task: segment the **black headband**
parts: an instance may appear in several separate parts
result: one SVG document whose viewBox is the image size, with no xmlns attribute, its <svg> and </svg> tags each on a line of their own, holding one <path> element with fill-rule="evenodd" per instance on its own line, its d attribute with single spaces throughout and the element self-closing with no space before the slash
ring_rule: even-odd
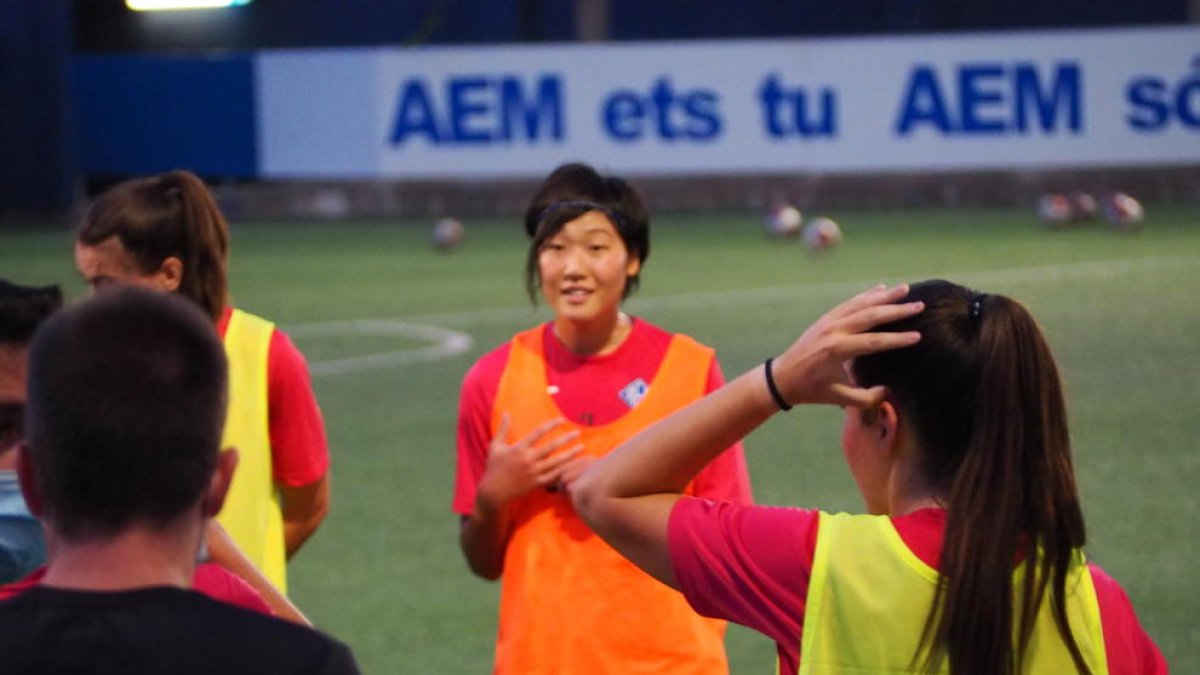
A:
<svg viewBox="0 0 1200 675">
<path fill-rule="evenodd" d="M 542 210 L 537 219 L 537 230 L 541 228 L 548 218 L 556 212 L 566 209 L 578 209 L 584 211 L 599 211 L 608 217 L 619 230 L 624 229 L 625 221 L 619 214 L 607 207 L 598 203 L 586 200 L 565 200 L 550 204 Z"/>
</svg>

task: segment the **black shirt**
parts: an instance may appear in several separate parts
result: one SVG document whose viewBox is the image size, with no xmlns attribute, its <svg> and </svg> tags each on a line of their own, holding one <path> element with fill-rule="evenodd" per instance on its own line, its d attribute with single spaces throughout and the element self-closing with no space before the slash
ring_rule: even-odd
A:
<svg viewBox="0 0 1200 675">
<path fill-rule="evenodd" d="M 119 592 L 84 592 L 37 586 L 10 600 L 0 603 L 0 672 L 9 675 L 127 674 L 148 673 L 168 675 L 266 675 L 300 673 L 315 675 L 357 675 L 359 671 L 348 647 L 314 630 L 222 603 L 192 591 L 169 587 L 155 587 Z"/>
</svg>

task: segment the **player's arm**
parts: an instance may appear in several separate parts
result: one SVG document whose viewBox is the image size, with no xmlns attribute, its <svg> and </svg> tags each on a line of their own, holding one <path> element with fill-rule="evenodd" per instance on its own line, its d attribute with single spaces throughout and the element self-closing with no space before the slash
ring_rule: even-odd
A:
<svg viewBox="0 0 1200 675">
<path fill-rule="evenodd" d="M 511 444 L 506 441 L 509 425 L 508 415 L 504 414 L 498 431 L 488 447 L 485 469 L 475 491 L 474 509 L 462 518 L 460 528 L 460 546 L 469 566 L 476 575 L 493 581 L 502 575 L 504 557 L 511 528 L 510 504 L 533 490 L 559 487 L 565 474 L 572 474 L 580 461 L 581 445 L 570 445 L 578 436 L 578 431 L 561 434 L 552 434 L 565 422 L 560 418 L 545 422 L 523 438 Z"/>
<path fill-rule="evenodd" d="M 793 404 L 822 403 L 868 407 L 879 404 L 885 394 L 882 387 L 864 390 L 849 384 L 843 363 L 860 355 L 912 345 L 919 339 L 919 333 L 864 333 L 874 326 L 916 314 L 924 307 L 919 303 L 893 304 L 908 292 L 906 285 L 890 289 L 876 288 L 856 296 L 824 315 L 775 361 L 770 372 L 758 366 L 713 393 L 649 427 L 594 464 L 573 486 L 572 493 L 576 510 L 594 532 L 640 568 L 672 587 L 677 588 L 666 535 L 671 511 L 689 481 L 715 457 L 780 410 L 767 387 L 772 373 L 784 400 Z"/>
<path fill-rule="evenodd" d="M 265 575 L 249 560 L 219 523 L 215 520 L 210 520 L 206 537 L 206 544 L 210 561 L 216 563 L 243 580 L 263 599 L 277 617 L 310 627 L 311 623 L 295 605 L 267 579 Z"/>
<path fill-rule="evenodd" d="M 329 454 L 323 419 L 313 391 L 305 359 L 286 334 L 276 330 L 272 337 L 269 356 L 269 427 L 274 481 L 279 495 L 283 523 L 286 555 L 290 559 L 315 532 L 326 516 L 330 503 Z"/>
<path fill-rule="evenodd" d="M 298 487 L 292 487 L 285 485 L 278 485 L 284 531 L 286 555 L 290 559 L 316 530 L 327 515 L 330 498 L 330 487 L 329 474 L 327 473 L 319 479 L 309 484 Z"/>
<path fill-rule="evenodd" d="M 739 441 L 731 446 L 719 455 L 697 474 L 692 484 L 694 496 L 739 504 L 753 504 L 753 497 L 750 478 L 743 443 Z M 712 393 L 726 384 L 719 362 L 714 358 L 710 365 L 705 394 Z"/>
</svg>

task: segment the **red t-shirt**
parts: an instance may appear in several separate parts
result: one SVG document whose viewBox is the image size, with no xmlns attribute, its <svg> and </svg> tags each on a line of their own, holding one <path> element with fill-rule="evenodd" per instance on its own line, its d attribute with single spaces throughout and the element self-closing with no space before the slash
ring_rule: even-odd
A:
<svg viewBox="0 0 1200 675">
<path fill-rule="evenodd" d="M 808 509 L 736 505 L 686 497 L 678 501 L 671 514 L 668 530 L 669 551 L 678 587 L 695 610 L 704 616 L 723 618 L 762 632 L 776 642 L 782 672 L 797 672 L 805 606 L 818 529 L 818 511 Z M 1129 600 L 1117 583 L 1097 566 L 1089 563 L 1100 611 L 1110 675 L 1165 674 L 1169 671 L 1161 654 L 1140 625 Z M 891 519 L 900 537 L 920 560 L 937 569 L 946 519 L 944 509 L 925 509 Z"/>
<path fill-rule="evenodd" d="M 272 455 L 272 471 L 276 482 L 291 487 L 299 487 L 311 484 L 325 475 L 329 465 L 328 448 L 322 416 L 312 389 L 306 361 L 303 355 L 285 333 L 277 328 L 272 332 L 268 353 L 268 393 L 269 433 Z M 224 338 L 233 309 L 227 307 L 218 324 L 219 335 Z"/>
<path fill-rule="evenodd" d="M 647 322 L 635 318 L 629 335 L 617 349 L 605 355 L 581 356 L 570 351 L 554 336 L 551 323 L 544 326 L 547 378 L 558 407 L 567 418 L 581 425 L 600 425 L 612 422 L 631 409 L 628 401 L 637 402 L 639 389 L 653 382 L 673 335 Z M 477 361 L 465 375 L 460 394 L 457 436 L 458 460 L 453 510 L 462 515 L 470 515 L 474 509 L 476 487 L 484 472 L 491 435 L 491 417 L 500 379 L 507 363 L 511 342 L 507 342 Z M 696 493 L 709 498 L 747 504 L 753 501 L 743 448 L 739 442 L 723 453 L 700 473 L 695 480 Z M 725 381 L 715 358 L 708 374 L 706 393 L 719 388 Z"/>
<path fill-rule="evenodd" d="M 274 614 L 257 591 L 241 578 L 215 563 L 202 563 L 196 567 L 193 579 L 193 590 L 219 601 L 270 616 Z M 0 602 L 17 596 L 40 583 L 46 572 L 46 567 L 42 566 L 20 581 L 0 586 Z"/>
</svg>

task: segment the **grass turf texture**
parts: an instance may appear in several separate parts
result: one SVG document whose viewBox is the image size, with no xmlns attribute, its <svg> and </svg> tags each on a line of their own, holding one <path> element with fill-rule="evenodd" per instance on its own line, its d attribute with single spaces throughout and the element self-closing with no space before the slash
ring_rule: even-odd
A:
<svg viewBox="0 0 1200 675">
<path fill-rule="evenodd" d="M 823 255 L 812 255 L 796 242 L 768 242 L 755 215 L 657 218 L 641 291 L 626 305 L 630 312 L 715 346 L 729 377 L 780 351 L 827 308 L 870 284 L 940 276 L 1018 298 L 1028 305 L 1047 333 L 1066 380 L 1078 478 L 1089 529 L 1089 553 L 1124 585 L 1143 622 L 1177 672 L 1200 672 L 1196 615 L 1200 612 L 1197 542 L 1200 410 L 1200 219 L 1196 209 L 1151 207 L 1144 232 L 1124 236 L 1100 226 L 1062 231 L 1044 231 L 1028 211 L 860 212 L 833 214 L 846 235 L 842 247 Z M 366 673 L 480 673 L 490 669 L 498 588 L 470 576 L 457 550 L 457 517 L 449 512 L 454 466 L 454 428 L 459 380 L 474 358 L 547 315 L 530 307 L 523 290 L 524 237 L 515 222 L 469 222 L 466 244 L 450 254 L 434 254 L 428 245 L 429 223 L 235 224 L 231 278 L 236 304 L 276 320 L 285 328 L 313 322 L 387 318 L 468 333 L 474 342 L 465 353 L 448 359 L 317 377 L 314 383 L 326 417 L 334 464 L 334 506 L 325 524 L 290 567 L 294 599 L 322 627 L 352 645 Z M 760 502 L 858 511 L 862 504 L 839 451 L 840 412 L 833 408 L 801 408 L 768 423 L 746 440 L 756 496 Z M 71 264 L 71 237 L 63 231 L 0 232 L 0 274 L 26 283 L 62 281 L 73 298 L 83 292 Z M 423 343 L 408 336 L 323 336 L 296 339 L 314 362 L 412 348 Z M 733 673 L 773 672 L 773 648 L 764 637 L 733 626 L 728 640 Z"/>
</svg>

